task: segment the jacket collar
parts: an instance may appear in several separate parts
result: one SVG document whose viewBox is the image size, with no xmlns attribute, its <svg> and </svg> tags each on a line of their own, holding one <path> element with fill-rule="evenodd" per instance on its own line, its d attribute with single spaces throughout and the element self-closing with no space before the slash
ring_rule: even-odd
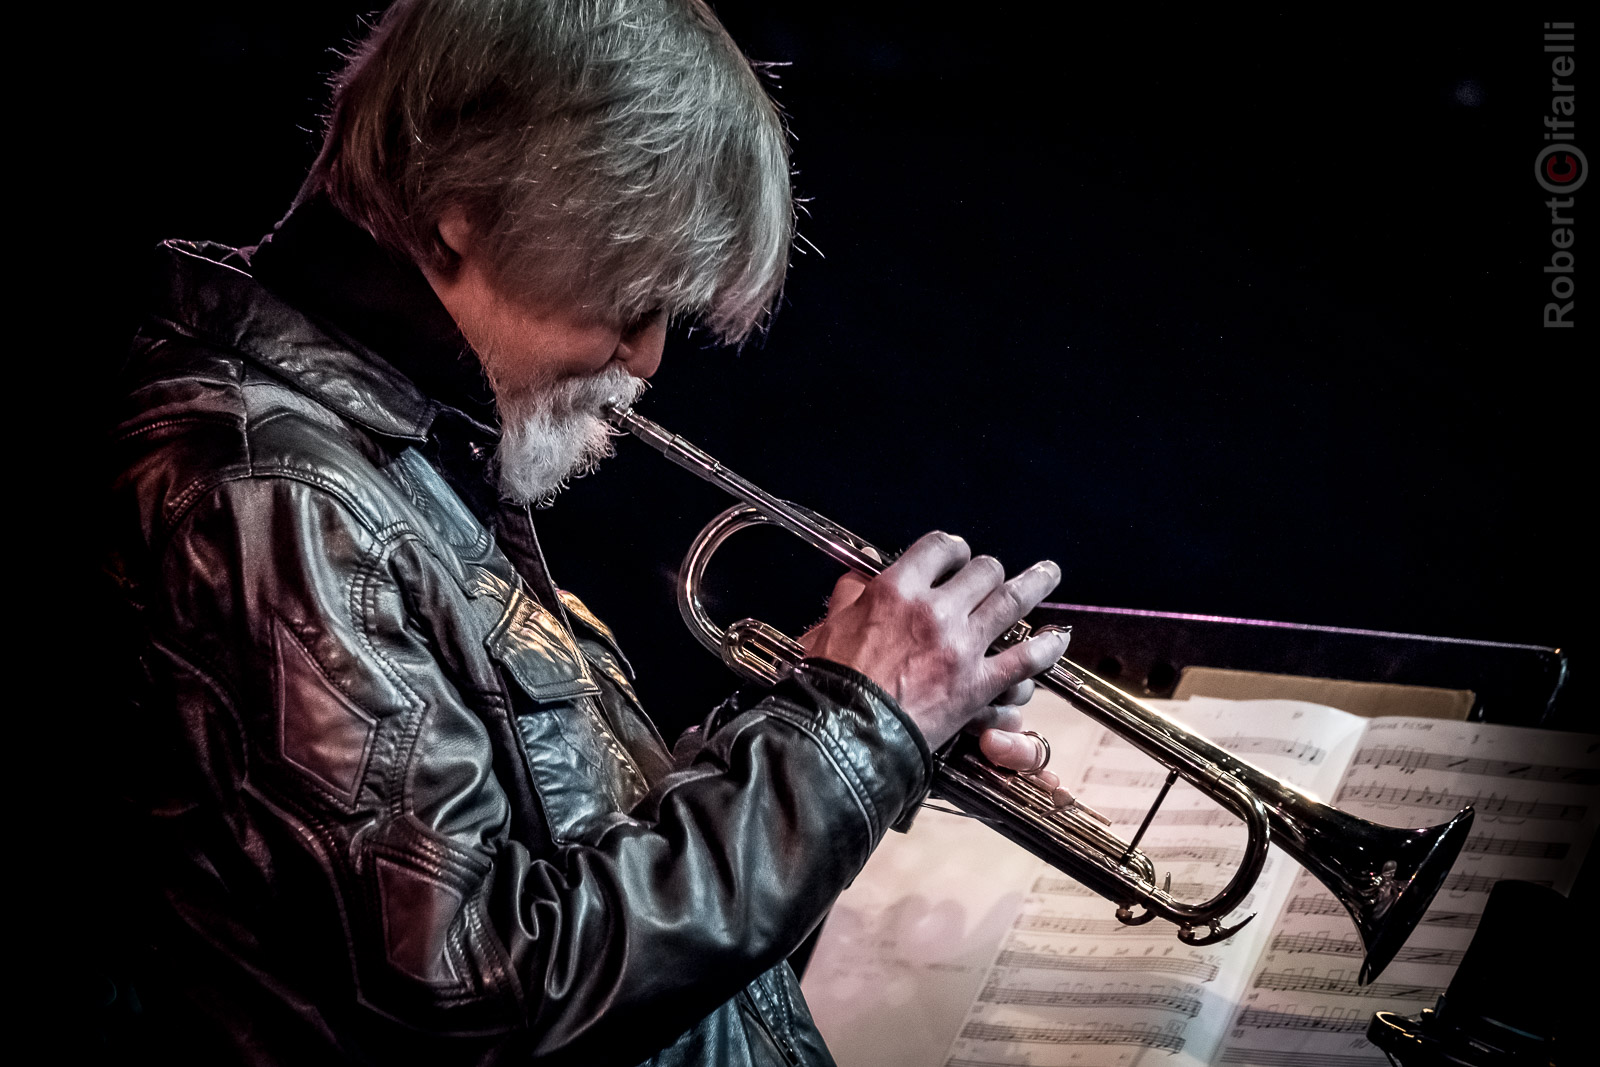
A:
<svg viewBox="0 0 1600 1067">
<path fill-rule="evenodd" d="M 341 416 L 380 435 L 420 444 L 427 439 L 441 413 L 464 420 L 473 436 L 490 441 L 498 437 L 498 422 L 486 387 L 473 366 L 477 392 L 462 362 L 471 352 L 416 268 L 394 262 L 350 263 L 352 248 L 308 239 L 286 254 L 283 247 L 262 257 L 274 289 L 255 276 L 256 250 L 238 250 L 208 242 L 168 241 L 158 246 L 157 306 L 180 332 L 198 335 L 231 348 Z M 429 392 L 368 345 L 398 337 L 410 343 L 384 345 L 413 374 L 426 378 L 429 365 L 444 370 L 432 376 Z M 348 266 L 346 277 L 361 279 L 361 290 L 354 294 L 318 285 Z M 311 250 L 319 247 L 329 251 L 321 261 Z M 307 262 L 319 265 L 310 271 L 299 268 Z M 387 258 L 373 242 L 370 251 Z M 298 208 L 279 230 L 295 219 Z"/>
</svg>

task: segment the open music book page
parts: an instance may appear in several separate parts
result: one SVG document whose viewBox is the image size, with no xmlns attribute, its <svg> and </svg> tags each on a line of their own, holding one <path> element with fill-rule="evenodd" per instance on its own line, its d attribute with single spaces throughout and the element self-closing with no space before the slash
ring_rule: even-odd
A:
<svg viewBox="0 0 1600 1067">
<path fill-rule="evenodd" d="M 1361 1037 L 1373 1009 L 1431 1007 L 1433 983 L 1446 984 L 1494 879 L 1541 876 L 1568 890 L 1598 813 L 1580 763 L 1595 764 L 1594 738 L 1431 720 L 1366 720 L 1324 707 L 1288 701 L 1195 700 L 1152 703 L 1199 733 L 1310 793 L 1375 821 L 1408 826 L 1441 822 L 1465 803 L 1477 803 L 1479 820 L 1463 857 L 1417 935 L 1381 978 L 1382 997 L 1354 998 L 1326 987 L 1357 970 L 1360 956 L 1333 955 L 1336 940 L 1357 935 L 1329 893 L 1275 848 L 1251 897 L 1231 923 L 1254 911 L 1256 919 L 1219 945 L 1185 947 L 1166 922 L 1124 928 L 1109 903 L 972 820 L 925 810 L 909 835 L 891 835 L 834 909 L 803 983 L 813 1012 L 841 1067 L 955 1067 L 1306 1062 L 1331 1067 L 1383 1057 Z M 1118 837 L 1131 838 L 1165 776 L 1157 765 L 1045 692 L 1029 706 L 1030 724 L 1052 738 L 1055 771 L 1086 801 L 1113 819 Z M 1206 901 L 1230 879 L 1245 837 L 1239 821 L 1180 781 L 1140 845 L 1180 900 Z M 1495 804 L 1510 804 L 1502 818 L 1559 822 L 1562 837 L 1505 828 L 1484 833 Z M 1416 775 L 1470 775 L 1489 765 L 1512 777 L 1475 790 Z M 1414 946 L 1449 963 L 1441 981 L 1405 976 L 1394 990 L 1390 978 L 1402 968 L 1444 967 L 1409 956 Z M 1315 1020 L 1347 1018 L 1352 1002 L 1364 1023 L 1354 1035 Z M 1538 800 L 1510 796 L 1537 777 Z M 1566 800 L 1543 800 L 1551 786 L 1572 791 Z M 1539 845 L 1501 842 L 1513 836 L 1538 837 Z M 1570 814 L 1543 816 L 1551 802 Z M 1445 945 L 1452 930 L 1460 933 L 1459 947 Z"/>
<path fill-rule="evenodd" d="M 1387 1064 L 1387 1058 L 1363 1036 L 1375 1010 L 1388 1010 L 1412 1017 L 1444 993 L 1472 938 L 1494 882 L 1507 878 L 1539 882 L 1569 893 L 1600 818 L 1600 737 L 1431 719 L 1383 719 L 1371 720 L 1331 803 L 1362 818 L 1397 826 L 1439 823 L 1467 804 L 1476 809 L 1472 832 L 1450 875 L 1404 948 L 1374 983 L 1364 987 L 1355 984 L 1362 952 L 1357 935 L 1331 896 L 1308 874 L 1297 872 L 1286 904 L 1231 1021 L 1216 1063 L 1345 1067 Z"/>
</svg>

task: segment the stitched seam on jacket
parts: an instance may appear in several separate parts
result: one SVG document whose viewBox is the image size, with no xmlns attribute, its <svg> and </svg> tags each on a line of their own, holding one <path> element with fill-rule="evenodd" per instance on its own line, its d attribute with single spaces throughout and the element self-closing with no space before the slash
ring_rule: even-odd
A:
<svg viewBox="0 0 1600 1067">
<path fill-rule="evenodd" d="M 376 543 L 351 576 L 348 602 L 353 631 L 358 634 L 363 647 L 410 704 L 412 712 L 402 720 L 401 736 L 397 739 L 386 792 L 390 799 L 391 814 L 402 815 L 413 809 L 409 773 L 422 727 L 427 703 L 406 681 L 401 671 L 380 648 L 370 631 L 371 621 L 376 614 L 375 600 L 381 589 L 380 577 L 392 552 L 412 531 L 402 528 L 395 537 Z"/>
<path fill-rule="evenodd" d="M 796 670 L 815 680 L 813 684 L 825 690 L 834 685 L 842 686 L 875 707 L 881 705 L 889 711 L 893 721 L 915 746 L 924 758 L 923 762 L 931 770 L 932 753 L 920 731 L 896 700 L 869 678 L 853 668 L 823 658 L 803 663 Z"/>
<path fill-rule="evenodd" d="M 323 683 L 343 696 L 371 720 L 371 731 L 363 750 L 353 791 L 347 796 L 334 789 L 314 772 L 303 766 L 283 748 L 278 753 L 284 763 L 302 772 L 304 783 L 348 814 L 359 809 L 361 789 L 366 779 L 382 718 L 362 702 L 333 676 L 317 658 L 289 621 L 273 608 L 268 607 L 266 614 L 271 624 L 271 660 L 273 664 L 273 702 L 281 698 L 282 672 L 286 669 L 277 631 L 281 629 L 296 648 L 314 667 Z M 282 729 L 282 706 L 274 708 L 273 717 Z M 286 742 L 286 734 L 280 741 L 280 745 Z"/>
<path fill-rule="evenodd" d="M 433 876 L 455 878 L 462 881 L 465 889 L 484 878 L 492 867 L 491 862 L 470 849 L 452 847 L 448 842 L 415 825 L 409 820 L 402 818 L 395 822 L 399 829 L 395 832 L 403 841 L 367 845 L 366 850 L 374 856 L 385 856 L 405 863 Z"/>
<path fill-rule="evenodd" d="M 817 728 L 816 716 L 780 698 L 770 696 L 766 703 L 767 715 L 789 723 L 814 741 L 838 771 L 841 779 L 847 784 L 868 829 L 870 839 L 875 842 L 880 836 L 878 828 L 882 821 L 873 798 L 857 774 L 854 766 L 841 758 L 840 745 L 836 738 Z"/>
<path fill-rule="evenodd" d="M 869 714 L 875 728 L 881 734 L 881 726 L 877 721 L 876 706 L 880 699 L 878 695 L 865 690 L 848 677 L 841 678 L 819 677 L 817 671 L 806 671 L 811 683 L 826 692 L 830 682 L 839 681 L 857 701 L 873 709 Z M 843 757 L 856 772 L 864 777 L 872 775 L 872 768 L 869 762 L 860 757 L 856 748 L 839 741 Z M 882 826 L 892 825 L 891 814 L 879 808 L 877 795 L 868 793 Z M 832 717 L 824 725 L 831 737 L 837 740 L 841 729 L 837 717 Z"/>
<path fill-rule="evenodd" d="M 775 1043 L 792 1063 L 799 1064 L 799 1054 L 793 1047 L 789 1026 L 789 1021 L 769 984 L 774 978 L 774 971 L 770 969 L 750 983 L 747 988 Z"/>
<path fill-rule="evenodd" d="M 605 748 L 620 765 L 639 791 L 648 791 L 648 784 L 632 757 L 631 753 L 627 752 L 612 732 L 612 728 L 600 710 L 596 707 L 597 697 L 584 696 L 576 699 L 581 702 L 588 717 L 592 721 Z M 621 797 L 613 797 L 614 802 L 621 811 Z"/>
<path fill-rule="evenodd" d="M 235 415 L 219 413 L 218 414 L 194 415 L 177 418 L 166 418 L 138 424 L 115 435 L 112 439 L 117 442 L 125 442 L 159 430 L 181 426 L 212 425 L 235 429 L 239 426 L 239 418 Z"/>
<path fill-rule="evenodd" d="M 775 1050 L 792 1067 L 798 1067 L 799 1060 L 787 1041 L 780 1038 L 771 1021 L 762 1010 L 761 1003 L 756 992 L 760 979 L 759 977 L 739 992 L 744 1002 L 744 1011 L 756 1024 Z"/>
<path fill-rule="evenodd" d="M 812 684 L 827 694 L 833 686 L 842 686 L 860 702 L 873 709 L 870 713 L 878 735 L 883 735 L 888 727 L 886 718 L 914 745 L 920 757 L 919 764 L 923 772 L 918 798 L 907 807 L 914 811 L 926 794 L 931 784 L 934 757 L 918 727 L 893 698 L 869 678 L 848 667 L 825 659 L 801 664 L 797 671 L 811 679 Z M 878 713 L 879 707 L 888 712 L 887 716 Z"/>
<path fill-rule="evenodd" d="M 240 481 L 267 481 L 276 478 L 299 482 L 322 490 L 344 505 L 360 526 L 377 536 L 377 530 L 363 518 L 364 509 L 337 484 L 298 468 L 276 468 L 260 471 L 236 466 L 225 469 L 221 476 L 210 480 L 197 479 L 170 500 L 164 510 L 168 528 L 166 536 L 160 546 L 153 546 L 157 554 L 164 551 L 166 542 L 170 541 L 200 497 Z"/>
</svg>

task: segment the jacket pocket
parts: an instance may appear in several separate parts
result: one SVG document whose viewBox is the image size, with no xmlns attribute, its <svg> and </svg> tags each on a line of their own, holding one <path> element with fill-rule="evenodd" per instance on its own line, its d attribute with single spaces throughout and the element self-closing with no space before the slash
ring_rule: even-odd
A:
<svg viewBox="0 0 1600 1067">
<path fill-rule="evenodd" d="M 519 586 L 504 591 L 505 610 L 484 641 L 491 657 L 510 680 L 515 726 L 532 787 L 539 799 L 553 842 L 566 843 L 590 840 L 621 820 L 648 788 L 644 775 L 607 723 L 599 702 L 603 692 L 578 644 L 558 618 Z"/>
<path fill-rule="evenodd" d="M 485 640 L 489 653 L 535 701 L 543 702 L 598 696 L 600 691 L 575 640 L 555 615 L 540 604 L 519 584 L 507 592 L 505 610 Z"/>
</svg>

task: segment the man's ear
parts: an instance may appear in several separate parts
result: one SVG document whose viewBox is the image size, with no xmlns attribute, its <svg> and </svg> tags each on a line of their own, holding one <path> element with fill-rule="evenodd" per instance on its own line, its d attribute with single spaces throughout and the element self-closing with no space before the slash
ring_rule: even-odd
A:
<svg viewBox="0 0 1600 1067">
<path fill-rule="evenodd" d="M 477 242 L 476 230 L 465 211 L 457 205 L 449 205 L 441 213 L 437 226 L 440 241 L 452 254 L 457 261 L 471 254 Z"/>
</svg>

